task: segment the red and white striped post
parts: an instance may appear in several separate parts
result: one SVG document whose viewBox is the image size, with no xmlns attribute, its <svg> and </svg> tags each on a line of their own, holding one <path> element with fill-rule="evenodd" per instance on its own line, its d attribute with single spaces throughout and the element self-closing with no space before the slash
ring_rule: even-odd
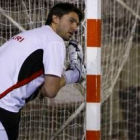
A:
<svg viewBox="0 0 140 140">
<path fill-rule="evenodd" d="M 86 0 L 86 6 L 87 12 L 86 10 L 87 18 L 87 93 L 86 116 L 86 140 L 99 140 L 101 139 L 100 128 L 100 122 L 101 118 L 100 113 L 100 100 L 101 80 L 101 0 Z"/>
</svg>

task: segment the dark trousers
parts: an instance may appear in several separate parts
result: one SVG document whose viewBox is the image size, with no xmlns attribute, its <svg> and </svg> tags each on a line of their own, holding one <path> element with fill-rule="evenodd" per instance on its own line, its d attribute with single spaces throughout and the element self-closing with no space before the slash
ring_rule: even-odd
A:
<svg viewBox="0 0 140 140">
<path fill-rule="evenodd" d="M 5 110 L 1 108 L 0 109 L 0 121 L 4 127 L 8 136 L 8 139 L 11 140 L 17 140 L 18 138 L 19 127 L 20 117 L 20 112 L 16 113 Z"/>
</svg>

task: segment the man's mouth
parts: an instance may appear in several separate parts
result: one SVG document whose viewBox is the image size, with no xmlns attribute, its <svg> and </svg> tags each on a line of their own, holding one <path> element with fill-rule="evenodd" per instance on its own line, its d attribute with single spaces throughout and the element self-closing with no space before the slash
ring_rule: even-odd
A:
<svg viewBox="0 0 140 140">
<path fill-rule="evenodd" d="M 67 32 L 72 36 L 73 34 L 73 32 Z"/>
</svg>

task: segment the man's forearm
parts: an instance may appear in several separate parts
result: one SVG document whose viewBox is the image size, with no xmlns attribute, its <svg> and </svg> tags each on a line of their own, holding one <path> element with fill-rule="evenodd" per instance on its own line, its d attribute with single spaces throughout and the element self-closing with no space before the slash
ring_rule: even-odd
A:
<svg viewBox="0 0 140 140">
<path fill-rule="evenodd" d="M 66 82 L 64 76 L 62 76 L 61 79 L 60 84 L 60 88 L 61 88 L 66 85 Z"/>
</svg>

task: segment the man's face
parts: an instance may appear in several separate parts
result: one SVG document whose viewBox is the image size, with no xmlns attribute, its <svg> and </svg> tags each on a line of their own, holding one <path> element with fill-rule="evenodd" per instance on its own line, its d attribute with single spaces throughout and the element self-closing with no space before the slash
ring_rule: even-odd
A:
<svg viewBox="0 0 140 140">
<path fill-rule="evenodd" d="M 75 12 L 71 12 L 68 14 L 63 15 L 61 18 L 59 18 L 56 28 L 56 33 L 61 36 L 64 40 L 64 41 L 68 41 L 72 36 L 75 32 L 77 28 L 77 27 L 79 24 L 79 18 L 78 16 Z"/>
</svg>

